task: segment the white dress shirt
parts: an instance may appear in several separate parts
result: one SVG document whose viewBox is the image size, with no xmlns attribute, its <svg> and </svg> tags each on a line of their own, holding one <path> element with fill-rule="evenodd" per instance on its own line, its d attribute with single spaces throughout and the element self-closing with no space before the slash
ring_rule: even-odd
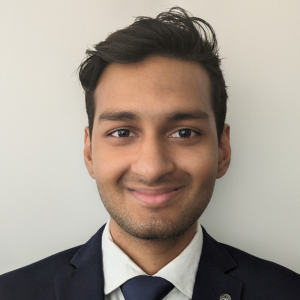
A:
<svg viewBox="0 0 300 300">
<path fill-rule="evenodd" d="M 192 296 L 195 280 L 202 249 L 203 241 L 203 237 L 202 228 L 198 222 L 197 231 L 194 237 L 187 247 L 174 259 L 155 274 L 152 276 L 159 276 L 171 282 L 174 286 L 170 293 L 163 298 L 163 300 L 190 300 Z M 102 241 L 103 260 L 104 282 L 104 286 L 105 300 L 124 300 L 124 297 L 120 288 L 121 285 L 131 278 L 141 275 L 147 275 L 144 271 L 129 258 L 114 242 L 110 233 L 108 221 L 103 232 Z"/>
</svg>

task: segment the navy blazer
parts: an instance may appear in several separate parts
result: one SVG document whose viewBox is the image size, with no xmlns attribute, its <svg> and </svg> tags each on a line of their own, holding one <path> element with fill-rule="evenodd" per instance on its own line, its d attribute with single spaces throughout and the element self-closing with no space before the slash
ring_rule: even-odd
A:
<svg viewBox="0 0 300 300">
<path fill-rule="evenodd" d="M 235 248 L 216 242 L 203 228 L 203 247 L 192 298 L 194 300 L 211 300 L 230 299 L 227 295 L 233 300 L 300 300 L 300 275 L 274 263 L 260 259 Z M 0 276 L 0 300 L 104 300 L 104 280 L 102 260 L 102 250 L 101 246 L 103 227 L 85 244 L 59 253 L 27 266 Z"/>
</svg>

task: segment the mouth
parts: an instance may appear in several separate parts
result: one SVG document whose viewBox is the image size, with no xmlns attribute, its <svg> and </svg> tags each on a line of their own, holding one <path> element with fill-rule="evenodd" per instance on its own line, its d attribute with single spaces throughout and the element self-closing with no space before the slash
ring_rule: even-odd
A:
<svg viewBox="0 0 300 300">
<path fill-rule="evenodd" d="M 151 189 L 141 188 L 127 188 L 131 195 L 133 195 L 135 199 L 136 199 L 144 204 L 151 206 L 160 206 L 165 204 L 169 202 L 173 199 L 182 191 L 183 187 L 174 187 L 170 188 Z"/>
</svg>

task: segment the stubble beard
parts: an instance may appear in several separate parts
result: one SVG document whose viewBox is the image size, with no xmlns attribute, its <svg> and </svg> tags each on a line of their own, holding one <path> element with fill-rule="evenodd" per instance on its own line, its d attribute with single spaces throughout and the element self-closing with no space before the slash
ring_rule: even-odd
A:
<svg viewBox="0 0 300 300">
<path fill-rule="evenodd" d="M 206 183 L 196 195 L 190 197 L 195 198 L 186 202 L 191 204 L 183 208 L 183 209 L 176 219 L 163 219 L 159 216 L 155 216 L 141 222 L 137 222 L 132 219 L 129 212 L 123 209 L 122 205 L 118 206 L 112 199 L 120 199 L 120 195 L 124 195 L 124 188 L 117 191 L 109 190 L 105 189 L 97 180 L 97 187 L 102 201 L 111 218 L 116 222 L 119 227 L 133 237 L 142 240 L 169 240 L 176 239 L 184 234 L 200 217 L 209 203 L 213 193 L 215 181 L 214 179 L 209 179 Z"/>
</svg>

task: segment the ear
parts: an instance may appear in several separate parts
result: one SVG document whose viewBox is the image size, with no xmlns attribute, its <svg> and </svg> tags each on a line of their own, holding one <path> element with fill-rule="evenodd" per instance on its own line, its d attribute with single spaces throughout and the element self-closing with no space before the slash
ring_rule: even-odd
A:
<svg viewBox="0 0 300 300">
<path fill-rule="evenodd" d="M 224 127 L 220 142 L 219 141 L 218 152 L 218 166 L 217 179 L 220 178 L 225 175 L 229 167 L 231 158 L 230 136 L 230 126 L 227 124 L 225 124 Z"/>
<path fill-rule="evenodd" d="M 91 140 L 89 130 L 89 128 L 88 125 L 85 129 L 84 146 L 84 158 L 87 169 L 89 173 L 92 178 L 95 178 L 94 174 L 93 165 L 92 153 L 91 146 Z"/>
</svg>

